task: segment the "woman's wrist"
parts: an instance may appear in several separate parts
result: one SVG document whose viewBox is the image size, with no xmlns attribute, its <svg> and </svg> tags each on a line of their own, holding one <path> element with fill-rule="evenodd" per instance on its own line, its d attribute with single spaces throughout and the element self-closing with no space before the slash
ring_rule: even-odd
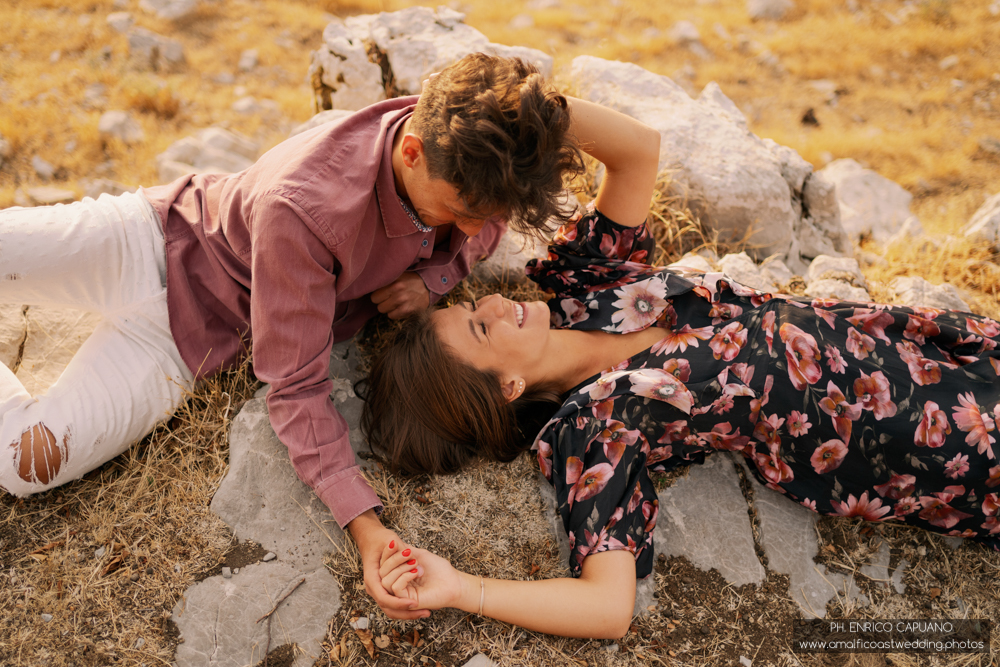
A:
<svg viewBox="0 0 1000 667">
<path fill-rule="evenodd" d="M 479 613 L 482 590 L 481 583 L 482 577 L 468 574 L 464 572 L 458 572 L 460 583 L 460 591 L 458 598 L 452 606 L 468 613 Z"/>
</svg>

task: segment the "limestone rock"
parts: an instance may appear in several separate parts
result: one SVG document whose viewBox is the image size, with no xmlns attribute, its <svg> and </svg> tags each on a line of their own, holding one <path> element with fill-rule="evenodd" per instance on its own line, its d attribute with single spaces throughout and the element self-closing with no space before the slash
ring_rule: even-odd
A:
<svg viewBox="0 0 1000 667">
<path fill-rule="evenodd" d="M 867 287 L 866 279 L 856 259 L 848 257 L 836 257 L 821 255 L 814 258 L 809 267 L 807 277 L 809 282 L 827 279 L 841 280 L 855 286 L 865 288 Z"/>
<path fill-rule="evenodd" d="M 319 658 L 329 619 L 337 613 L 340 603 L 339 586 L 324 566 L 305 572 L 279 561 L 271 563 L 257 563 L 241 568 L 239 576 L 228 579 L 218 576 L 209 577 L 189 588 L 175 606 L 171 617 L 184 639 L 175 652 L 176 667 L 240 667 L 262 663 L 268 643 L 268 624 L 270 624 L 270 650 L 286 643 L 295 643 L 299 650 L 293 663 L 295 667 L 309 667 Z M 256 622 L 271 610 L 276 602 L 295 588 L 268 621 Z M 294 588 L 301 579 L 305 582 Z"/>
<path fill-rule="evenodd" d="M 130 12 L 114 12 L 107 16 L 106 21 L 109 27 L 119 33 L 124 33 L 128 31 L 134 23 L 134 20 Z"/>
<path fill-rule="evenodd" d="M 749 519 L 747 503 L 740 489 L 739 481 L 731 459 L 725 455 L 717 453 L 708 457 L 703 465 L 692 465 L 688 476 L 679 480 L 672 486 L 659 494 L 659 515 L 654 534 L 656 552 L 672 556 L 684 556 L 696 566 L 705 571 L 714 568 L 729 582 L 737 586 L 749 583 L 759 583 L 765 578 L 765 571 L 757 557 Z"/>
<path fill-rule="evenodd" d="M 26 191 L 32 205 L 49 205 L 61 203 L 69 203 L 76 200 L 76 194 L 74 191 L 53 186 L 39 186 L 28 188 Z"/>
<path fill-rule="evenodd" d="M 533 258 L 546 257 L 547 245 L 539 240 L 529 238 L 513 230 L 508 230 L 501 238 L 496 251 L 491 255 L 476 263 L 471 275 L 485 284 L 496 285 L 514 285 L 524 283 L 527 279 L 524 271 L 526 262 Z"/>
<path fill-rule="evenodd" d="M 762 264 L 760 268 L 762 276 L 771 283 L 779 287 L 779 289 L 790 282 L 795 274 L 789 269 L 785 263 L 778 259 L 773 259 Z"/>
<path fill-rule="evenodd" d="M 869 234 L 878 242 L 884 243 L 901 228 L 905 221 L 913 216 L 909 208 L 912 196 L 899 185 L 863 167 L 853 159 L 841 159 L 832 162 L 817 173 L 836 185 L 842 224 L 847 233 L 853 237 Z"/>
<path fill-rule="evenodd" d="M 175 142 L 156 158 L 160 178 L 161 182 L 169 182 L 185 174 L 206 172 L 229 173 L 239 172 L 251 166 L 256 158 L 259 148 L 258 144 L 245 137 L 221 128 L 211 127 Z"/>
<path fill-rule="evenodd" d="M 340 120 L 349 116 L 354 112 L 343 109 L 330 109 L 318 113 L 308 120 L 294 128 L 289 135 L 289 137 L 293 136 L 327 123 Z"/>
<path fill-rule="evenodd" d="M 125 111 L 107 111 L 101 115 L 98 125 L 98 131 L 104 140 L 117 139 L 127 144 L 140 143 L 144 138 L 144 133 L 140 125 Z"/>
<path fill-rule="evenodd" d="M 709 273 L 717 270 L 717 266 L 707 258 L 697 253 L 692 252 L 686 254 L 676 261 L 667 267 L 680 272 L 687 269 L 703 273 Z"/>
<path fill-rule="evenodd" d="M 316 94 L 324 99 L 318 100 L 320 108 L 336 110 L 357 110 L 386 98 L 381 69 L 378 64 L 369 61 L 363 35 L 355 35 L 339 18 L 325 27 L 323 34 L 323 46 L 312 53 L 309 73 Z"/>
<path fill-rule="evenodd" d="M 51 180 L 54 176 L 55 172 L 55 167 L 50 163 L 36 155 L 32 157 L 31 162 L 32 167 L 35 172 L 42 180 L 47 181 Z"/>
<path fill-rule="evenodd" d="M 760 268 L 745 252 L 736 254 L 729 254 L 719 260 L 719 268 L 726 276 L 743 285 L 766 292 L 777 292 L 777 286 L 764 276 Z"/>
<path fill-rule="evenodd" d="M 129 192 L 134 192 L 138 189 L 132 186 L 128 186 L 118 182 L 107 179 L 96 179 L 86 184 L 85 189 L 84 196 L 96 199 L 102 194 L 106 193 L 115 196 Z"/>
<path fill-rule="evenodd" d="M 35 396 L 44 393 L 60 376 L 72 357 L 101 321 L 101 317 L 95 313 L 63 308 L 29 306 L 26 313 L 27 330 L 20 367 L 16 374 L 29 393 Z"/>
<path fill-rule="evenodd" d="M 132 66 L 141 69 L 147 69 L 155 71 L 169 71 L 177 69 L 186 62 L 182 45 L 179 41 L 159 35 L 145 28 L 135 27 L 128 32 L 129 48 L 129 55 Z"/>
<path fill-rule="evenodd" d="M 245 96 L 235 101 L 231 106 L 232 110 L 242 114 L 248 115 L 274 113 L 279 111 L 278 105 L 272 100 L 265 99 L 259 100 L 251 96 Z"/>
<path fill-rule="evenodd" d="M 687 194 L 695 210 L 712 229 L 718 230 L 723 243 L 748 238 L 754 260 L 778 254 L 793 271 L 801 271 L 816 250 L 829 248 L 846 254 L 846 245 L 833 240 L 840 237 L 837 209 L 832 198 L 819 191 L 811 195 L 806 185 L 812 178 L 812 168 L 795 151 L 753 135 L 741 111 L 711 82 L 695 101 L 669 78 L 648 72 L 634 64 L 607 61 L 586 55 L 573 60 L 570 78 L 583 98 L 610 106 L 661 131 L 660 168 L 673 168 L 676 187 Z M 793 244 L 794 237 L 811 236 L 809 244 Z M 802 203 L 808 196 L 814 207 L 805 211 Z M 829 239 L 825 245 L 816 240 Z"/>
<path fill-rule="evenodd" d="M 946 283 L 935 285 L 918 276 L 895 278 L 890 285 L 896 296 L 894 302 L 903 305 L 928 307 L 969 312 L 970 308 L 953 285 Z"/>
<path fill-rule="evenodd" d="M 805 291 L 805 295 L 817 299 L 838 299 L 851 301 L 868 302 L 871 298 L 866 289 L 855 286 L 843 280 L 833 279 L 823 279 L 810 282 Z"/>
<path fill-rule="evenodd" d="M 783 18 L 789 10 L 795 6 L 792 0 L 747 0 L 747 10 L 749 15 L 752 20 L 779 20 Z"/>
<path fill-rule="evenodd" d="M 140 0 L 139 6 L 144 10 L 155 15 L 159 18 L 169 20 L 176 20 L 189 15 L 197 8 L 198 0 Z"/>
<path fill-rule="evenodd" d="M 483 653 L 478 653 L 461 667 L 499 667 L 499 665 L 491 660 Z"/>
<path fill-rule="evenodd" d="M 249 72 L 256 68 L 259 62 L 259 54 L 257 49 L 247 49 L 242 52 L 237 65 L 240 71 Z"/>
<path fill-rule="evenodd" d="M 966 237 L 988 242 L 996 245 L 1000 243 L 1000 192 L 991 197 L 978 209 L 969 222 L 962 230 L 962 234 Z"/>
</svg>

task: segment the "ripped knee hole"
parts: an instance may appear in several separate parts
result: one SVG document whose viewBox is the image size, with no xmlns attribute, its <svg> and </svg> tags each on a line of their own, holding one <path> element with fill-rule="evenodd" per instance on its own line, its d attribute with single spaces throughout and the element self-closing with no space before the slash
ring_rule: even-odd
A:
<svg viewBox="0 0 1000 667">
<path fill-rule="evenodd" d="M 18 469 L 18 474 L 24 481 L 43 484 L 49 483 L 58 473 L 62 465 L 66 461 L 68 454 L 68 434 L 61 444 L 47 427 L 40 423 L 24 431 L 19 442 L 12 443 L 12 447 L 19 449 L 19 455 L 15 457 Z"/>
</svg>

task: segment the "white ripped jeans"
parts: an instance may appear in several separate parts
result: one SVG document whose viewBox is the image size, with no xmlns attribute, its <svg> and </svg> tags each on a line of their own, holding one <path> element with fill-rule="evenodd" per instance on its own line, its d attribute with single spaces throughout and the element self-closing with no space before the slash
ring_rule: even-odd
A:
<svg viewBox="0 0 1000 667">
<path fill-rule="evenodd" d="M 0 487 L 18 496 L 39 492 L 77 479 L 124 451 L 177 409 L 193 385 L 193 375 L 181 358 L 170 330 L 165 285 L 165 245 L 158 217 L 144 196 L 138 193 L 87 199 L 72 204 L 30 208 L 16 207 L 0 211 L 0 303 L 68 307 L 100 313 L 101 322 L 72 359 L 63 373 L 44 395 L 31 397 L 11 370 L 0 363 Z M 55 437 L 42 447 L 49 455 L 41 457 L 22 448 L 22 436 L 34 443 L 41 434 L 39 424 Z M 22 461 L 22 456 L 33 456 L 33 461 Z"/>
</svg>

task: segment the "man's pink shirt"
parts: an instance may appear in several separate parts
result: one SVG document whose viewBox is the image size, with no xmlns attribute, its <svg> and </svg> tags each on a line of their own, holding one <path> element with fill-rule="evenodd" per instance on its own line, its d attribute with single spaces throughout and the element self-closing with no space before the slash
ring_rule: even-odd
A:
<svg viewBox="0 0 1000 667">
<path fill-rule="evenodd" d="M 385 101 L 286 140 L 262 156 L 251 168 L 237 174 L 197 174 L 143 191 L 163 221 L 167 259 L 167 293 L 171 329 L 182 357 L 198 378 L 237 364 L 252 343 L 253 368 L 258 379 L 270 384 L 267 400 L 271 425 L 287 448 L 296 472 L 328 506 L 341 527 L 368 509 L 382 507 L 378 498 L 362 476 L 349 442 L 347 425 L 330 400 L 329 360 L 332 344 L 352 337 L 377 310 L 369 295 L 409 270 L 419 273 L 434 300 L 467 276 L 474 262 L 494 252 L 505 227 L 490 223 L 473 239 L 454 227 L 447 247 L 435 248 L 434 231 L 420 233 L 401 205 L 395 187 L 391 157 L 394 134 L 414 111 L 416 96 Z"/>
</svg>

